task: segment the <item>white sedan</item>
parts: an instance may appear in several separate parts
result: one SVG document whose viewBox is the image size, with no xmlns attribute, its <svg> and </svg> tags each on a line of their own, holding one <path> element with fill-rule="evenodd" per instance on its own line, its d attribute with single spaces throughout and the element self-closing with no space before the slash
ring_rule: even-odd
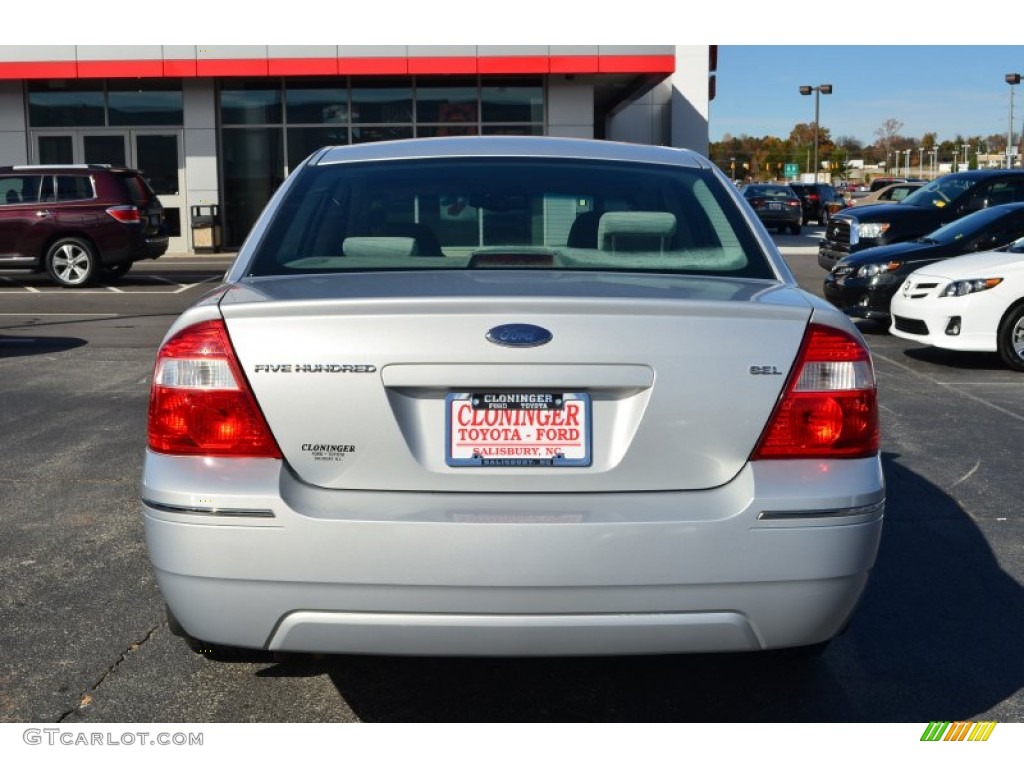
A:
<svg viewBox="0 0 1024 768">
<path fill-rule="evenodd" d="M 1024 372 L 1024 237 L 1004 249 L 956 257 L 921 268 L 910 275 L 893 298 L 891 305 L 892 321 L 891 332 L 896 336 L 947 349 L 963 351 L 998 352 L 1008 367 Z"/>
</svg>

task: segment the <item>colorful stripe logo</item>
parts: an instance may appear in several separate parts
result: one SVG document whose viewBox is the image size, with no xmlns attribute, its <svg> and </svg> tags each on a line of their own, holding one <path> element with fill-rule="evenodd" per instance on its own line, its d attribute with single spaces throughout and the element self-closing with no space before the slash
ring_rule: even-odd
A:
<svg viewBox="0 0 1024 768">
<path fill-rule="evenodd" d="M 922 741 L 987 741 L 997 723 L 993 721 L 973 722 L 959 721 L 955 722 L 943 721 L 929 723 L 920 739 Z"/>
</svg>

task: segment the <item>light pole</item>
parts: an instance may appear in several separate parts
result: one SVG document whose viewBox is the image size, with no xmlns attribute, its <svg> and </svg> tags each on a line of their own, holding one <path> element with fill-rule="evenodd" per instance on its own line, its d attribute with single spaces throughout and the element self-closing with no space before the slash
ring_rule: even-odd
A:
<svg viewBox="0 0 1024 768">
<path fill-rule="evenodd" d="M 937 148 L 933 148 L 930 153 L 931 155 L 931 166 L 932 172 L 931 176 L 933 180 L 937 177 L 937 158 L 938 150 Z"/>
<path fill-rule="evenodd" d="M 970 144 L 964 144 L 960 146 L 964 152 L 964 160 L 965 170 L 969 170 L 969 159 L 968 155 L 970 147 Z"/>
<path fill-rule="evenodd" d="M 1009 118 L 1007 142 L 1006 155 L 1007 168 L 1012 168 L 1013 156 L 1011 149 L 1014 146 L 1013 141 L 1013 120 L 1014 86 L 1021 82 L 1021 73 L 1010 73 L 1005 75 L 1005 80 L 1010 86 L 1010 97 Z"/>
<path fill-rule="evenodd" d="M 919 164 L 918 175 L 923 178 L 924 174 L 923 158 L 925 150 L 923 147 L 919 147 Z"/>
<path fill-rule="evenodd" d="M 827 95 L 832 93 L 832 84 L 822 84 L 818 86 L 800 86 L 799 91 L 801 95 L 809 95 L 813 92 L 815 96 L 814 144 L 813 154 L 814 158 L 815 183 L 817 183 L 819 175 L 818 154 L 819 120 L 819 98 L 822 93 Z"/>
</svg>

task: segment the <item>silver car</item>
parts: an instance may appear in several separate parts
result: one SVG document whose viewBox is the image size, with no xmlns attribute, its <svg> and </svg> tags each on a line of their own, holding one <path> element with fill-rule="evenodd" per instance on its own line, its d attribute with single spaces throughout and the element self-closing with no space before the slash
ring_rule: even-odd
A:
<svg viewBox="0 0 1024 768">
<path fill-rule="evenodd" d="M 319 150 L 293 172 L 270 201 L 220 287 L 176 319 L 158 353 L 153 377 L 142 493 L 146 541 L 173 628 L 199 650 L 490 656 L 648 654 L 801 648 L 818 651 L 847 624 L 873 567 L 882 527 L 885 491 L 880 461 L 875 377 L 869 351 L 848 317 L 799 288 L 764 228 L 724 175 L 697 153 L 680 149 L 554 138 L 464 137 L 385 142 Z"/>
</svg>

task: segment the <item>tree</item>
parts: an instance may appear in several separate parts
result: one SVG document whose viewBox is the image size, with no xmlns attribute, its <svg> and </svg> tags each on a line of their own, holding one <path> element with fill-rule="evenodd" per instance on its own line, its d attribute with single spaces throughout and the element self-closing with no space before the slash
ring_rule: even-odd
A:
<svg viewBox="0 0 1024 768">
<path fill-rule="evenodd" d="M 900 121 L 893 118 L 889 118 L 879 128 L 875 130 L 874 135 L 879 139 L 876 143 L 881 145 L 881 148 L 885 150 L 887 162 L 890 150 L 894 148 L 894 143 L 899 136 L 899 132 L 902 128 L 904 124 Z"/>
<path fill-rule="evenodd" d="M 838 137 L 835 141 L 836 146 L 846 150 L 848 154 L 861 153 L 864 149 L 863 141 L 851 136 L 843 135 Z"/>
</svg>

